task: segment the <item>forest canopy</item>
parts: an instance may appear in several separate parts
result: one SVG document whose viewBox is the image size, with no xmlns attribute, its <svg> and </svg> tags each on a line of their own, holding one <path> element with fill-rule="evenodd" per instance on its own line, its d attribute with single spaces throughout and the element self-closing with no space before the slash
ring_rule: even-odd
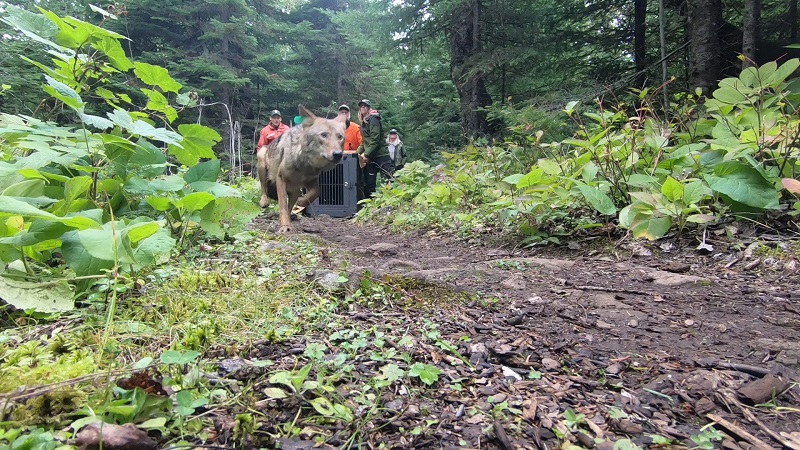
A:
<svg viewBox="0 0 800 450">
<path fill-rule="evenodd" d="M 109 13 L 82 3 L 46 1 L 18 3 L 25 9 L 39 7 L 99 24 L 126 37 L 124 51 L 131 60 L 162 66 L 198 100 L 198 107 L 180 119 L 210 125 L 223 136 L 219 155 L 227 155 L 234 146 L 250 156 L 258 129 L 266 123 L 268 110 L 281 109 L 293 118 L 298 104 L 308 105 L 322 115 L 333 115 L 338 104 L 353 104 L 362 98 L 371 98 L 390 127 L 397 128 L 416 159 L 436 160 L 442 150 L 455 148 L 471 137 L 503 138 L 516 122 L 505 113 L 533 105 L 542 111 L 558 111 L 571 100 L 591 103 L 594 99 L 623 97 L 633 87 L 663 94 L 662 103 L 699 87 L 708 93 L 719 79 L 742 70 L 743 61 L 761 64 L 771 60 L 784 61 L 798 52 L 790 46 L 798 43 L 796 1 L 722 2 L 716 0 L 656 1 L 481 1 L 355 0 L 265 1 L 231 0 L 193 4 L 177 1 L 137 0 L 99 6 Z M 3 112 L 30 114 L 41 110 L 39 91 L 41 75 L 18 55 L 42 58 L 42 44 L 21 38 L 5 24 L 1 24 L 0 76 L 7 87 L 0 99 Z M 109 80 L 125 90 L 130 81 L 123 78 Z"/>
</svg>

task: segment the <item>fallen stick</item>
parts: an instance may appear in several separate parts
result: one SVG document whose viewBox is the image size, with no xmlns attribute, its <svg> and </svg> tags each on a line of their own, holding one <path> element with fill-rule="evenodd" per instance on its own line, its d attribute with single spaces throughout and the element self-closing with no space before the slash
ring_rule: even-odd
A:
<svg viewBox="0 0 800 450">
<path fill-rule="evenodd" d="M 503 448 L 509 450 L 514 450 L 514 447 L 511 443 L 505 431 L 501 425 L 498 420 L 494 420 L 494 424 L 495 435 L 502 445 Z"/>
<path fill-rule="evenodd" d="M 730 432 L 743 439 L 761 450 L 774 450 L 774 447 L 768 444 L 739 426 L 725 419 L 718 415 L 709 413 L 705 416 Z"/>
<path fill-rule="evenodd" d="M 769 428 L 761 421 L 749 410 L 745 408 L 740 408 L 745 418 L 759 426 L 763 431 L 774 439 L 779 442 L 786 448 L 792 450 L 800 450 L 800 444 L 795 444 L 785 439 L 777 433 Z"/>
<path fill-rule="evenodd" d="M 625 293 L 644 296 L 655 296 L 656 294 L 652 292 L 632 289 L 621 288 L 607 287 L 587 285 L 576 285 L 574 286 L 568 286 L 568 288 L 572 288 L 580 290 L 591 290 L 608 292 L 612 292 Z"/>
</svg>

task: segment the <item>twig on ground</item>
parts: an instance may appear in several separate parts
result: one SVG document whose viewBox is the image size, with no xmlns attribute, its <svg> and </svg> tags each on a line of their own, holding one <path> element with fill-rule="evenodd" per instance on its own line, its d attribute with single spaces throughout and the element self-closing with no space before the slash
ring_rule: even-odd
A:
<svg viewBox="0 0 800 450">
<path fill-rule="evenodd" d="M 773 450 L 773 447 L 768 444 L 739 426 L 715 414 L 706 414 L 706 417 L 718 424 L 729 432 L 746 441 L 753 445 L 760 450 Z"/>
<path fill-rule="evenodd" d="M 741 408 L 741 410 L 746 419 L 753 423 L 757 425 L 767 434 L 780 443 L 786 448 L 792 450 L 800 450 L 800 445 L 791 442 L 786 440 L 781 436 L 777 433 L 769 428 L 752 413 L 749 409 L 745 408 Z"/>
<path fill-rule="evenodd" d="M 504 449 L 510 450 L 514 450 L 514 448 L 501 424 L 500 424 L 498 420 L 494 420 L 494 426 L 495 434 L 498 440 L 501 444 Z"/>
<path fill-rule="evenodd" d="M 581 290 L 591 290 L 607 292 L 615 292 L 646 296 L 654 296 L 658 294 L 652 292 L 633 289 L 622 288 L 608 287 L 599 286 L 583 285 L 577 285 L 575 286 L 570 286 L 570 288 Z"/>
</svg>

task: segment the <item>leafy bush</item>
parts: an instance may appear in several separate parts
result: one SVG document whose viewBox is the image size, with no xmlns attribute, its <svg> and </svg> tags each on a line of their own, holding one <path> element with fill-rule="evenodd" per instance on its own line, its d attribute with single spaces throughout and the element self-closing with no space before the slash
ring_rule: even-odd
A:
<svg viewBox="0 0 800 450">
<path fill-rule="evenodd" d="M 700 104 L 696 96 L 685 96 L 683 102 L 672 111 L 669 121 L 659 116 L 649 101 L 647 91 L 640 93 L 641 105 L 631 116 L 623 105 L 611 110 L 599 101 L 597 110 L 578 111 L 578 102 L 570 102 L 563 111 L 574 121 L 574 136 L 551 143 L 542 142 L 545 132 L 531 127 L 529 118 L 539 116 L 524 108 L 515 119 L 511 108 L 501 111 L 507 122 L 512 123 L 510 140 L 502 145 L 470 144 L 460 153 L 444 154 L 445 163 L 430 174 L 430 167 L 409 165 L 410 169 L 400 172 L 394 184 L 383 188 L 361 216 L 390 205 L 394 211 L 382 220 L 398 226 L 417 225 L 475 231 L 488 224 L 521 236 L 527 244 L 615 222 L 638 237 L 658 239 L 676 227 L 680 232 L 691 226 L 703 227 L 726 215 L 757 214 L 785 209 L 780 202 L 783 191 L 793 195 L 791 215 L 800 215 L 798 170 L 800 150 L 800 79 L 786 80 L 800 65 L 800 60 L 792 59 L 779 66 L 775 62 L 744 70 L 739 77 L 722 80 L 711 98 Z"/>
<path fill-rule="evenodd" d="M 212 128 L 194 124 L 177 124 L 178 110 L 195 105 L 192 99 L 163 67 L 128 60 L 121 44 L 123 36 L 72 17 L 62 18 L 46 10 L 34 13 L 9 5 L 1 19 L 25 37 L 46 45 L 52 58 L 50 66 L 20 56 L 44 72 L 44 91 L 51 97 L 43 103 L 41 116 L 58 119 L 58 123 L 22 115 L 0 114 L 0 259 L 7 268 L 0 280 L 0 297 L 18 308 L 55 311 L 73 307 L 67 281 L 78 282 L 79 290 L 90 286 L 93 280 L 133 273 L 164 260 L 178 244 L 185 244 L 201 230 L 217 238 L 236 231 L 259 212 L 255 205 L 241 197 L 238 191 L 217 181 L 221 170 L 212 147 L 222 139 Z M 114 87 L 122 80 L 137 91 L 135 98 Z M 60 288 L 54 296 L 52 286 Z"/>
</svg>

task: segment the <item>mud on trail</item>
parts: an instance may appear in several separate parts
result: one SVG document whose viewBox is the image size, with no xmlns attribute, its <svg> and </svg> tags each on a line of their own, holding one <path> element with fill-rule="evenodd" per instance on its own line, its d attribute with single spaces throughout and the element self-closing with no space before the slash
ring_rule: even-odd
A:
<svg viewBox="0 0 800 450">
<path fill-rule="evenodd" d="M 662 245 L 621 242 L 609 252 L 549 249 L 523 250 L 491 248 L 433 234 L 399 234 L 383 228 L 323 216 L 296 221 L 297 238 L 319 237 L 330 250 L 332 271 L 346 261 L 351 281 L 365 274 L 404 293 L 404 304 L 361 306 L 347 313 L 349 321 L 414 336 L 413 356 L 442 370 L 439 382 L 421 392 L 401 386 L 379 400 L 385 404 L 364 435 L 363 448 L 424 448 L 553 449 L 566 440 L 584 448 L 657 448 L 800 448 L 800 290 L 796 262 L 753 255 L 753 246 L 736 251 L 719 243 L 710 255 L 700 255 L 693 246 Z M 366 358 L 355 368 L 369 378 L 380 367 Z M 302 440 L 283 440 L 283 448 L 306 448 Z M 275 222 L 261 217 L 255 227 L 268 230 Z M 448 342 L 458 348 L 449 348 L 436 342 Z M 431 341 L 430 329 L 439 331 Z"/>
</svg>

